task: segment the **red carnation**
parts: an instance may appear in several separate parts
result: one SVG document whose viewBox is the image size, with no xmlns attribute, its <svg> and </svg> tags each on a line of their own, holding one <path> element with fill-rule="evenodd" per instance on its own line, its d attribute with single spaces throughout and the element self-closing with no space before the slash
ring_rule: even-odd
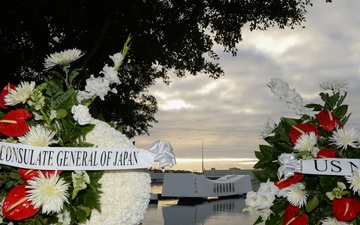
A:
<svg viewBox="0 0 360 225">
<path fill-rule="evenodd" d="M 281 179 L 273 183 L 277 186 L 277 187 L 281 189 L 284 188 L 285 188 L 293 184 L 295 184 L 302 180 L 304 178 L 304 174 L 296 173 L 295 172 L 294 176 L 291 177 L 285 180 L 284 178 Z"/>
<path fill-rule="evenodd" d="M 329 132 L 333 130 L 338 125 L 340 125 L 340 122 L 338 118 L 332 113 L 328 110 L 323 110 L 318 114 L 317 118 L 320 125 L 324 130 Z"/>
<path fill-rule="evenodd" d="M 5 108 L 3 109 L 7 109 L 9 106 L 5 104 L 5 97 L 11 90 L 16 88 L 16 86 L 12 84 L 8 83 L 3 89 L 0 94 L 0 107 Z"/>
<path fill-rule="evenodd" d="M 320 150 L 317 155 L 317 158 L 337 158 L 337 153 L 334 151 L 330 149 L 326 148 L 321 150 Z"/>
<path fill-rule="evenodd" d="M 289 132 L 290 139 L 293 145 L 295 146 L 298 139 L 302 134 L 308 134 L 312 132 L 314 132 L 317 137 L 319 135 L 319 131 L 317 130 L 316 126 L 312 125 L 308 123 L 304 123 L 302 124 L 298 124 L 290 128 L 290 134 Z"/>
<path fill-rule="evenodd" d="M 26 192 L 26 187 L 27 183 L 23 183 L 25 184 L 19 185 L 17 186 L 10 190 L 10 191 L 4 200 L 2 210 L 3 217 L 12 220 L 21 220 L 29 218 L 33 216 L 39 211 L 41 207 L 35 209 L 34 207 L 28 199 Z"/>
<path fill-rule="evenodd" d="M 349 221 L 355 218 L 360 211 L 360 203 L 357 199 L 348 197 L 342 197 L 341 199 L 337 199 L 335 198 L 332 203 L 332 207 L 334 216 L 338 221 L 342 221 L 344 222 Z"/>
<path fill-rule="evenodd" d="M 299 211 L 300 211 L 300 207 L 289 204 L 286 209 L 284 215 L 283 225 L 306 225 L 308 222 L 308 216 L 305 214 L 298 215 Z"/>
<path fill-rule="evenodd" d="M 26 133 L 29 129 L 29 126 L 25 120 L 26 119 L 28 119 L 32 117 L 31 113 L 23 109 L 17 109 L 9 112 L 0 120 L 0 133 L 10 137 L 16 137 L 21 136 Z"/>
</svg>

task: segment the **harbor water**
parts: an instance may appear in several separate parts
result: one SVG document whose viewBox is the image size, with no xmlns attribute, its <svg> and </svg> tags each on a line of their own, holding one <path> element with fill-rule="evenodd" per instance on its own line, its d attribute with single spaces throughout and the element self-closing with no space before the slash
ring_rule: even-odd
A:
<svg viewBox="0 0 360 225">
<path fill-rule="evenodd" d="M 189 202 L 183 203 L 176 199 L 159 200 L 158 202 L 150 203 L 144 218 L 142 225 L 162 225 L 160 224 L 169 225 L 252 225 L 259 215 L 255 214 L 251 214 L 241 211 L 245 206 L 245 197 L 233 197 L 235 198 L 221 199 L 212 199 L 200 202 Z M 152 188 L 153 193 L 161 193 L 161 184 L 155 184 Z"/>
</svg>

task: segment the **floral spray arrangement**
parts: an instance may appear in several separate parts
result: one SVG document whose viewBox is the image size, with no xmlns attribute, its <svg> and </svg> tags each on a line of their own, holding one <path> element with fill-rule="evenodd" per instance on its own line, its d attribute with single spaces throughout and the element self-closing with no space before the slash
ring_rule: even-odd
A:
<svg viewBox="0 0 360 225">
<path fill-rule="evenodd" d="M 289 109 L 295 110 L 299 118 L 289 118 L 283 117 L 277 122 L 269 118 L 261 135 L 268 145 L 259 145 L 259 151 L 254 152 L 258 160 L 254 167 L 254 176 L 261 182 L 258 190 L 248 192 L 246 198 L 246 206 L 243 210 L 252 213 L 259 213 L 259 217 L 254 224 L 263 223 L 267 225 L 335 225 L 360 224 L 360 135 L 356 129 L 345 127 L 349 118 L 348 105 L 344 104 L 348 82 L 339 79 L 320 84 L 320 97 L 324 104 L 311 103 L 304 106 L 302 97 L 285 82 L 280 79 L 275 78 L 268 84 L 273 94 L 277 96 L 288 105 Z"/>
<path fill-rule="evenodd" d="M 113 65 L 105 64 L 98 76 L 93 75 L 88 79 L 84 90 L 75 89 L 73 83 L 79 73 L 79 69 L 70 69 L 71 63 L 83 56 L 84 52 L 75 48 L 51 54 L 45 58 L 44 66 L 46 71 L 51 71 L 52 77 L 37 85 L 33 82 L 22 82 L 18 85 L 9 84 L 4 87 L 0 94 L 0 166 L 0 199 L 1 203 L 0 224 L 39 225 L 45 224 L 60 225 L 85 224 L 91 225 L 105 224 L 109 225 L 126 224 L 136 225 L 140 223 L 147 208 L 150 196 L 150 176 L 146 170 L 158 161 L 161 168 L 168 166 L 172 167 L 176 162 L 170 143 L 155 142 L 149 150 L 139 149 L 124 135 L 109 123 L 92 117 L 88 108 L 97 97 L 103 100 L 109 92 L 117 93 L 114 87 L 120 83 L 118 71 L 130 47 L 130 36 L 125 43 L 122 51 L 110 56 Z M 54 70 L 60 68 L 61 72 Z"/>
</svg>

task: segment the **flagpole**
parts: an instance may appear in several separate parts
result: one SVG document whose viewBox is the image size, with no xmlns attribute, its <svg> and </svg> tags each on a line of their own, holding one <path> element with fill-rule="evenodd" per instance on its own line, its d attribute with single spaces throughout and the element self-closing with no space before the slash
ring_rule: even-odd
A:
<svg viewBox="0 0 360 225">
<path fill-rule="evenodd" d="M 203 142 L 203 138 L 202 140 L 202 174 L 204 174 L 204 153 Z"/>
</svg>

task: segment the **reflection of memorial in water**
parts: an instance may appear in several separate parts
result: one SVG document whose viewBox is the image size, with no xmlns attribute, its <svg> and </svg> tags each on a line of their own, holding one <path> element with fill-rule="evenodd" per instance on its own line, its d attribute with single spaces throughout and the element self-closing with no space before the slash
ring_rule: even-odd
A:
<svg viewBox="0 0 360 225">
<path fill-rule="evenodd" d="M 188 225 L 203 224 L 203 222 L 209 219 L 219 213 L 237 214 L 241 213 L 241 211 L 245 206 L 245 198 L 233 198 L 231 199 L 225 199 L 206 201 L 200 204 L 192 205 L 184 205 L 186 204 L 178 205 L 174 205 L 162 207 L 162 211 L 165 225 Z"/>
</svg>

